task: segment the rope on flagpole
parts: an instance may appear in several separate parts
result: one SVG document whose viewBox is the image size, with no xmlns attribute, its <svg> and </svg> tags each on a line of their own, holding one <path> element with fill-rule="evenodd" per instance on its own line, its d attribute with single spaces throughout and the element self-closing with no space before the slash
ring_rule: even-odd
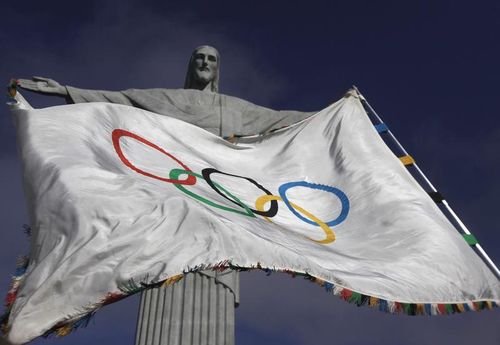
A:
<svg viewBox="0 0 500 345">
<path fill-rule="evenodd" d="M 381 118 L 371 106 L 363 95 L 362 95 L 357 87 L 353 85 L 354 90 L 356 91 L 360 99 L 365 105 L 369 112 L 373 114 L 379 123 L 375 125 L 383 131 L 388 134 L 390 138 L 403 153 L 407 157 L 411 157 L 405 149 L 386 125 Z M 474 238 L 472 234 L 450 206 L 447 201 L 441 198 L 440 203 L 442 203 L 451 216 L 456 221 L 460 228 L 468 237 L 466 238 Z M 489 267 L 496 275 L 500 280 L 500 271 L 478 242 L 477 241 L 470 246 L 474 246 L 481 255 L 483 260 L 489 265 Z M 418 166 L 416 162 L 412 159 L 411 165 L 415 168 L 417 172 L 424 180 L 434 195 L 440 195 L 438 191 Z"/>
</svg>

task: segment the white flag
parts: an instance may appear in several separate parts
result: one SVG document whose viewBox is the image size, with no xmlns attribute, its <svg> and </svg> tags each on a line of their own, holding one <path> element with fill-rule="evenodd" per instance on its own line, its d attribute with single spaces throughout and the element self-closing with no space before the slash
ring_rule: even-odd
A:
<svg viewBox="0 0 500 345">
<path fill-rule="evenodd" d="M 49 331 L 65 334 L 82 323 L 98 308 L 149 286 L 172 283 L 188 271 L 220 267 L 269 269 L 302 274 L 351 302 L 373 306 L 387 311 L 414 314 L 448 313 L 494 306 L 500 300 L 499 282 L 379 137 L 357 98 L 345 98 L 298 124 L 266 135 L 231 143 L 187 123 L 127 106 L 99 103 L 60 106 L 36 110 L 23 109 L 14 111 L 24 169 L 25 187 L 32 227 L 31 248 L 25 274 L 16 280 L 10 293 L 9 313 L 4 325 L 13 343 L 23 343 Z"/>
</svg>

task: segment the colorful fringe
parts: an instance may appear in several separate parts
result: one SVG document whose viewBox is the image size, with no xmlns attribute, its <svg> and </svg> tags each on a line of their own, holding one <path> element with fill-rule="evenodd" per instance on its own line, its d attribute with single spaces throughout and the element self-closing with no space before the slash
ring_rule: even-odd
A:
<svg viewBox="0 0 500 345">
<path fill-rule="evenodd" d="M 17 259 L 16 266 L 16 270 L 12 278 L 10 288 L 6 295 L 4 303 L 6 310 L 4 314 L 0 318 L 0 329 L 5 335 L 8 331 L 8 319 L 12 306 L 16 299 L 18 290 L 22 280 L 24 276 L 29 263 L 29 260 L 27 256 L 22 256 Z"/>
<path fill-rule="evenodd" d="M 208 269 L 219 271 L 230 269 L 238 271 L 261 270 L 268 275 L 274 272 L 286 273 L 293 277 L 302 277 L 321 286 L 328 292 L 333 294 L 350 303 L 360 306 L 366 306 L 393 314 L 420 315 L 445 315 L 470 311 L 478 311 L 499 307 L 495 301 L 479 301 L 463 303 L 406 303 L 391 301 L 372 296 L 366 295 L 312 276 L 307 273 L 298 272 L 288 269 L 267 268 L 262 266 L 258 262 L 256 266 L 247 267 L 237 266 L 226 260 L 217 264 L 211 265 L 198 265 L 187 270 L 182 274 L 172 276 L 160 281 L 150 281 L 146 275 L 139 283 L 132 279 L 118 287 L 119 291 L 109 293 L 96 303 L 85 307 L 81 312 L 68 318 L 57 325 L 43 335 L 45 337 L 55 334 L 57 336 L 64 336 L 81 327 L 86 327 L 98 309 L 106 305 L 147 289 L 168 286 L 174 284 L 183 278 L 185 274 Z M 18 288 L 28 265 L 28 259 L 24 257 L 18 260 L 18 267 L 6 299 L 7 312 L 0 319 L 1 328 L 4 334 L 8 333 L 8 318 L 11 307 L 15 300 Z"/>
<path fill-rule="evenodd" d="M 16 270 L 12 278 L 9 290 L 5 298 L 4 302 L 5 310 L 4 314 L 0 316 L 0 330 L 3 334 L 7 334 L 9 329 L 8 320 L 12 306 L 16 299 L 18 290 L 21 283 L 25 275 L 27 268 L 29 264 L 29 258 L 26 256 L 20 256 L 16 261 Z M 23 228 L 24 233 L 29 237 L 31 236 L 31 227 L 25 224 L 24 223 Z M 11 79 L 11 85 L 17 86 L 17 80 Z"/>
</svg>

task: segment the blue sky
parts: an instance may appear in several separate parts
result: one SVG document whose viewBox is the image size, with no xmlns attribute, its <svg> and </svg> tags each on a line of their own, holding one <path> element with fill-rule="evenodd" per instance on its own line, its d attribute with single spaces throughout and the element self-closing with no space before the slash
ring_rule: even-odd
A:
<svg viewBox="0 0 500 345">
<path fill-rule="evenodd" d="M 312 1 L 299 5 L 289 1 L 253 2 L 220 1 L 216 2 L 126 1 L 89 1 L 79 3 L 27 1 L 4 6 L 2 14 L 0 77 L 6 85 L 10 77 L 27 78 L 36 75 L 51 77 L 63 84 L 92 89 L 118 90 L 127 88 L 182 87 L 188 58 L 193 48 L 205 43 L 217 47 L 221 54 L 221 92 L 246 99 L 257 104 L 277 109 L 318 110 L 338 99 L 352 84 L 356 84 L 477 238 L 496 263 L 500 263 L 500 234 L 496 218 L 500 196 L 500 122 L 497 89 L 500 84 L 498 33 L 500 29 L 500 3 L 493 1 L 463 2 L 457 1 Z M 275 274 L 268 277 L 259 272 L 242 273 L 241 305 L 237 310 L 237 344 L 310 344 L 320 342 L 340 344 L 468 344 L 479 341 L 483 344 L 500 344 L 499 311 L 455 315 L 447 317 L 412 317 L 387 315 L 367 308 L 359 308 L 340 301 L 309 282 Z M 16 256 L 27 252 L 27 241 L 20 226 L 28 222 L 22 188 L 20 165 L 16 155 L 15 134 L 8 110 L 5 106 L 0 112 L 0 172 L 2 235 L 0 245 L 0 295 L 7 291 Z M 138 300 L 136 296 L 102 309 L 88 328 L 61 339 L 37 339 L 34 344 L 133 344 Z M 63 100 L 24 93 L 35 107 L 62 104 Z"/>
</svg>

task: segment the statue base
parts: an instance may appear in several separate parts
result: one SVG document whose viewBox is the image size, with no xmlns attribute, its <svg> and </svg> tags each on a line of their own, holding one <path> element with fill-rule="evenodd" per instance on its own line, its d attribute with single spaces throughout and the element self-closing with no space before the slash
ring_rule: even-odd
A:
<svg viewBox="0 0 500 345">
<path fill-rule="evenodd" d="M 183 279 L 170 286 L 151 289 L 142 292 L 136 335 L 135 345 L 235 345 L 234 330 L 235 325 L 234 310 L 239 302 L 239 277 L 238 272 L 228 270 L 223 272 L 205 271 L 186 274 Z"/>
</svg>

